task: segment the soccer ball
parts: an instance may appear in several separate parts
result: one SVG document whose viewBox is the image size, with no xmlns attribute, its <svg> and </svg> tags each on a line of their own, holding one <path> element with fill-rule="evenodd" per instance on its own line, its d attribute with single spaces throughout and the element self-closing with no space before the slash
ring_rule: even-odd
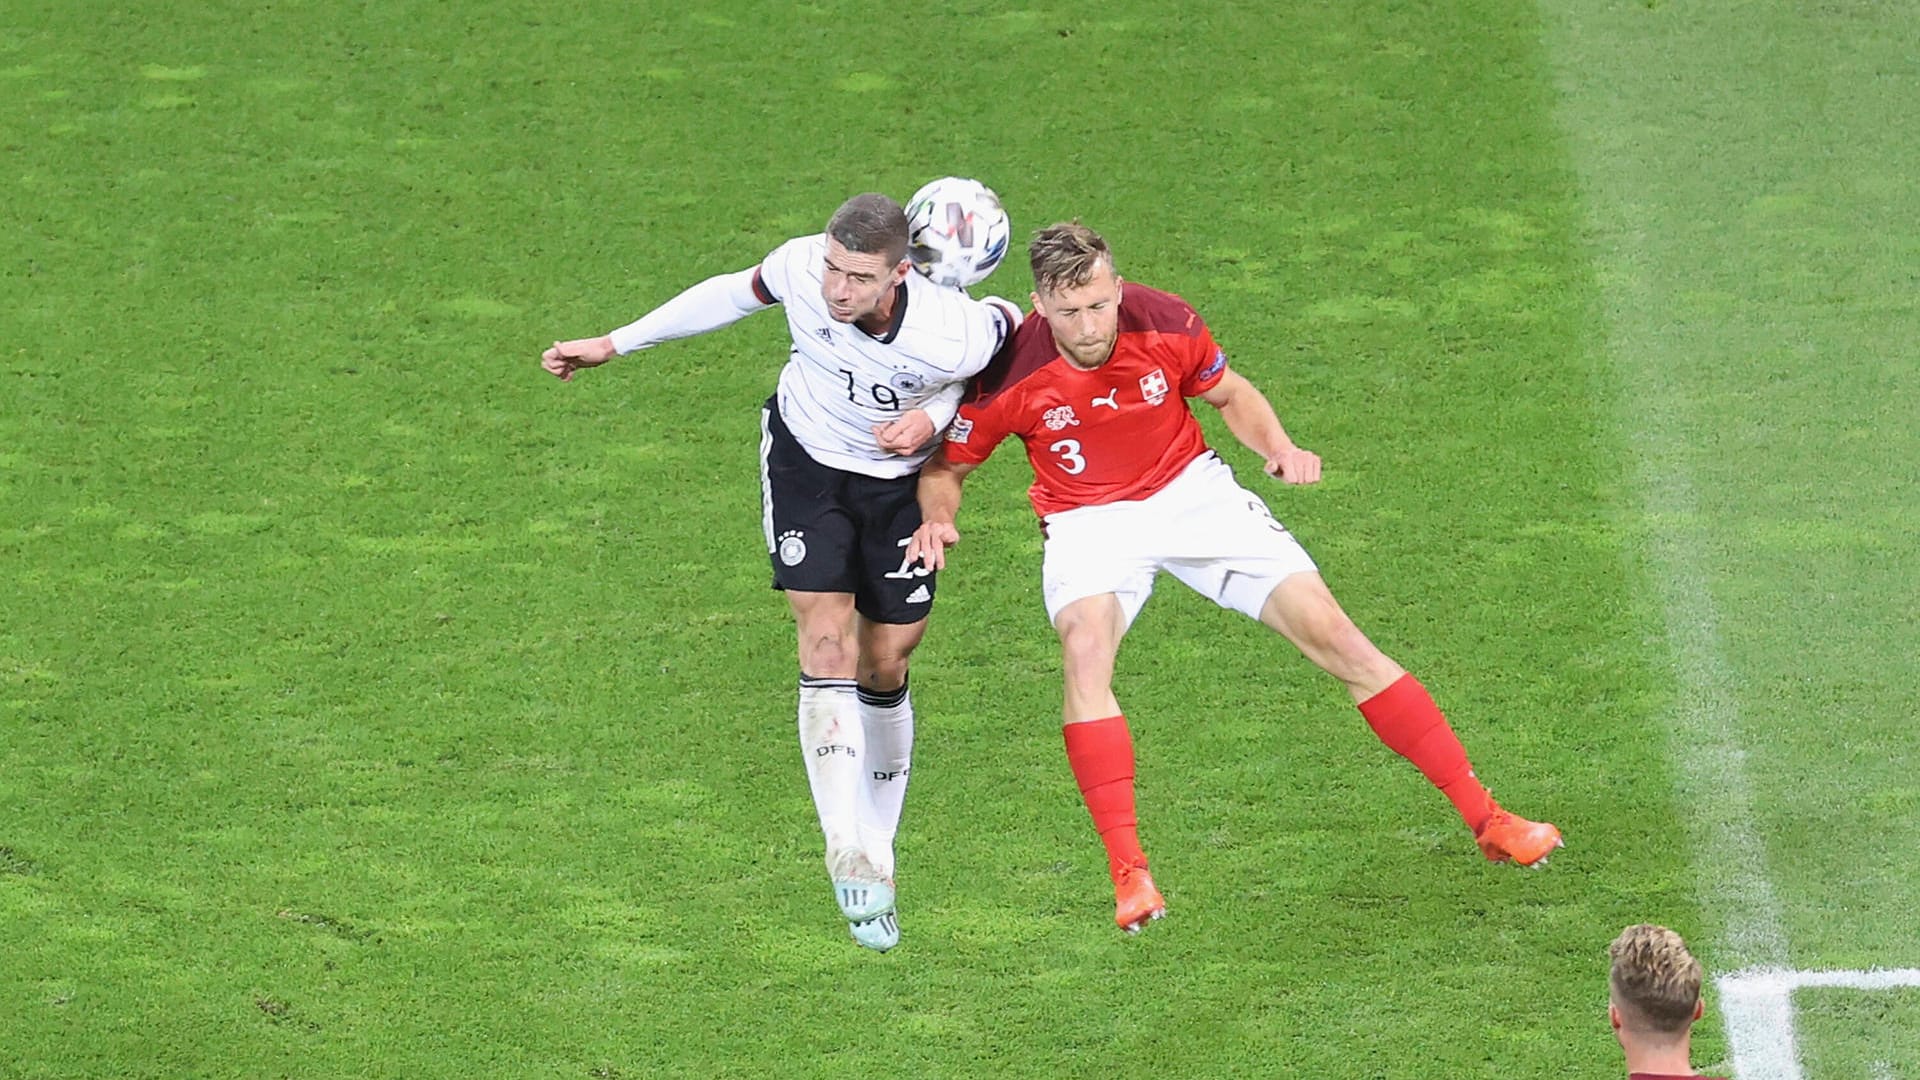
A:
<svg viewBox="0 0 1920 1080">
<path fill-rule="evenodd" d="M 928 182 L 911 197 L 906 209 L 910 230 L 910 256 L 915 268 L 939 285 L 964 289 L 982 281 L 992 273 L 1007 253 L 1011 235 L 1011 223 L 996 193 L 975 179 L 947 177 Z"/>
</svg>

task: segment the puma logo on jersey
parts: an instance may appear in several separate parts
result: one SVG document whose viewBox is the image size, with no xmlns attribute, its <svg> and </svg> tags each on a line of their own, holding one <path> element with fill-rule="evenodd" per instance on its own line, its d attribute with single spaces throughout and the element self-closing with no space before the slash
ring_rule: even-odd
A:
<svg viewBox="0 0 1920 1080">
<path fill-rule="evenodd" d="M 1090 407 L 1104 405 L 1118 411 L 1117 398 L 1117 386 L 1110 389 L 1109 394 L 1103 397 L 1097 397 L 1092 400 Z"/>
</svg>

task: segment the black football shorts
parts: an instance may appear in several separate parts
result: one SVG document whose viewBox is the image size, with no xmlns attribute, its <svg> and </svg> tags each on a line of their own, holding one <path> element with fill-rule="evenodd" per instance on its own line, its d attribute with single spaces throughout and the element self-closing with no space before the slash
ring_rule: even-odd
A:
<svg viewBox="0 0 1920 1080">
<path fill-rule="evenodd" d="M 877 478 L 825 466 L 811 458 L 781 419 L 776 399 L 769 399 L 763 410 L 762 467 L 763 522 L 776 590 L 853 593 L 857 612 L 876 623 L 904 624 L 916 622 L 929 615 L 936 586 L 935 574 L 920 566 L 905 566 L 905 547 L 922 520 L 916 497 L 917 477 Z"/>
</svg>

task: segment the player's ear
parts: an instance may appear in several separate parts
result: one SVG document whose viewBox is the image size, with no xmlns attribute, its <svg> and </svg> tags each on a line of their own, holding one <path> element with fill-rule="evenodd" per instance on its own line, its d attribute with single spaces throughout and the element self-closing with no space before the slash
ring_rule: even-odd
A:
<svg viewBox="0 0 1920 1080">
<path fill-rule="evenodd" d="M 1704 998 L 1696 1001 L 1695 1007 L 1693 1011 L 1692 1019 L 1696 1021 L 1700 1020 L 1704 1014 Z"/>
<path fill-rule="evenodd" d="M 1036 314 L 1040 315 L 1043 319 L 1048 316 L 1040 295 L 1037 291 L 1030 292 L 1030 300 L 1033 309 Z"/>
<path fill-rule="evenodd" d="M 907 273 L 911 272 L 912 264 L 910 258 L 903 256 L 895 266 L 890 282 L 890 286 L 897 285 L 903 281 Z"/>
<path fill-rule="evenodd" d="M 1621 1015 L 1617 1007 L 1609 1002 L 1608 1011 L 1608 1017 L 1611 1028 L 1617 1032 L 1621 1029 L 1623 1023 Z"/>
</svg>

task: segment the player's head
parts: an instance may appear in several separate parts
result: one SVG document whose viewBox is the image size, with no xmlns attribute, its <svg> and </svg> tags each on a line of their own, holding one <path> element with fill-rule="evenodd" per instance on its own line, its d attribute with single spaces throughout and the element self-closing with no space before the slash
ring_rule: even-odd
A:
<svg viewBox="0 0 1920 1080">
<path fill-rule="evenodd" d="M 1676 932 L 1661 926 L 1642 924 L 1627 927 L 1610 945 L 1610 1021 L 1623 1045 L 1630 1041 L 1652 1045 L 1685 1044 L 1692 1024 L 1703 1014 L 1704 1006 L 1701 998 L 1702 968 Z"/>
<path fill-rule="evenodd" d="M 822 276 L 822 298 L 827 302 L 831 317 L 842 323 L 853 323 L 877 311 L 910 269 L 908 258 L 909 232 L 906 216 L 900 205 L 881 193 L 866 193 L 849 198 L 834 214 L 826 227 L 827 249 Z"/>
<path fill-rule="evenodd" d="M 1036 288 L 1031 298 L 1036 312 L 1047 321 L 1057 347 L 1070 362 L 1082 368 L 1097 367 L 1109 358 L 1115 345 L 1122 285 L 1107 243 L 1098 233 L 1076 221 L 1054 224 L 1038 231 L 1029 244 L 1029 257 Z"/>
</svg>

